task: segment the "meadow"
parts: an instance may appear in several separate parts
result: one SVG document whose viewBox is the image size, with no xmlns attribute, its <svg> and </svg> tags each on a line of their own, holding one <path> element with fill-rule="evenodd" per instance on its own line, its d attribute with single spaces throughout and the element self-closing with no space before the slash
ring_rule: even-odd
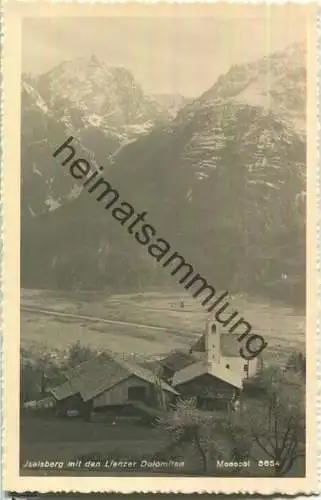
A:
<svg viewBox="0 0 321 500">
<path fill-rule="evenodd" d="M 59 349 L 64 350 L 77 341 L 92 348 L 128 354 L 134 354 L 149 358 L 165 354 L 174 349 L 186 349 L 202 334 L 208 314 L 196 300 L 188 294 L 168 291 L 158 291 L 142 293 L 113 294 L 105 292 L 22 290 L 21 297 L 21 347 L 41 349 L 48 351 Z M 269 303 L 260 299 L 243 296 L 232 297 L 231 306 L 252 324 L 253 330 L 263 336 L 269 344 L 264 353 L 264 357 L 267 362 L 282 363 L 293 350 L 304 350 L 305 334 L 305 312 L 280 303 Z M 83 318 L 42 314 L 41 309 L 57 313 L 75 315 Z M 179 307 L 182 299 L 184 303 L 184 308 Z"/>
</svg>

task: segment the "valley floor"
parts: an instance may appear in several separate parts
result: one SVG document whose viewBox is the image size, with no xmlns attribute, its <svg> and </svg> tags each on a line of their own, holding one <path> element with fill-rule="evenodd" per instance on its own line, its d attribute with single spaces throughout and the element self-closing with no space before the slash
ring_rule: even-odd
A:
<svg viewBox="0 0 321 500">
<path fill-rule="evenodd" d="M 189 295 L 185 294 L 158 292 L 113 295 L 101 292 L 67 292 L 36 290 L 22 290 L 21 299 L 21 346 L 29 349 L 54 351 L 58 349 L 66 349 L 72 344 L 78 341 L 93 348 L 135 355 L 149 358 L 167 353 L 171 350 L 188 348 L 191 343 L 202 334 L 207 316 L 206 312 L 198 302 Z M 305 318 L 303 312 L 280 304 L 270 304 L 250 297 L 235 297 L 230 305 L 252 324 L 254 331 L 264 336 L 269 345 L 264 353 L 266 360 L 281 364 L 291 352 L 298 349 L 304 349 L 305 333 Z M 184 302 L 184 308 L 179 307 L 182 298 Z"/>
</svg>

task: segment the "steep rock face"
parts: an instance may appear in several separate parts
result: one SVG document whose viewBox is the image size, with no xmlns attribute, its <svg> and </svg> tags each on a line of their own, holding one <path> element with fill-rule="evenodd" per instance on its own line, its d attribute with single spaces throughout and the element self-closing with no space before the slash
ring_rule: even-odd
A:
<svg viewBox="0 0 321 500">
<path fill-rule="evenodd" d="M 79 193 L 74 181 L 63 169 L 58 169 L 52 155 L 62 137 L 65 137 L 68 130 L 64 123 L 59 120 L 34 87 L 30 81 L 26 80 L 22 84 L 21 121 L 21 205 L 22 217 L 33 217 L 42 213 L 54 210 L 60 206 L 64 201 L 72 199 Z M 79 144 L 79 150 L 83 150 Z"/>
<path fill-rule="evenodd" d="M 148 211 L 148 220 L 157 230 L 157 236 L 164 238 L 211 283 L 219 287 L 285 296 L 289 300 L 303 300 L 305 276 L 305 190 L 306 144 L 302 126 L 305 122 L 305 70 L 302 46 L 294 46 L 285 51 L 253 64 L 231 69 L 227 74 L 219 78 L 212 88 L 195 101 L 186 105 L 174 121 L 159 127 L 123 148 L 116 154 L 106 176 L 120 192 L 123 200 L 131 203 L 137 212 Z M 59 274 L 63 274 L 68 285 L 87 286 L 96 283 L 113 285 L 128 279 L 132 284 L 163 281 L 165 271 L 117 224 L 103 208 L 84 191 L 68 210 L 61 209 L 47 218 L 46 224 L 37 221 L 37 240 L 47 246 L 49 227 L 54 228 L 55 240 L 45 252 L 51 264 L 44 263 L 43 280 L 52 285 Z M 72 223 L 74 236 L 80 245 L 76 255 L 64 237 Z M 69 264 L 78 269 L 67 278 Z M 104 270 L 100 267 L 105 262 Z"/>
<path fill-rule="evenodd" d="M 66 177 L 59 171 L 51 156 L 56 146 L 62 143 L 71 134 L 77 138 L 78 145 L 92 160 L 105 165 L 112 161 L 112 157 L 126 144 L 136 140 L 140 135 L 145 134 L 154 127 L 172 118 L 166 108 L 144 94 L 142 89 L 135 81 L 132 75 L 123 68 L 109 68 L 105 63 L 93 57 L 89 60 L 79 59 L 64 63 L 38 78 L 23 76 L 22 91 L 21 143 L 22 161 L 22 210 L 29 216 L 38 215 L 55 209 L 79 194 L 79 190 L 73 179 Z"/>
<path fill-rule="evenodd" d="M 156 94 L 152 96 L 155 101 L 163 108 L 167 110 L 174 119 L 180 110 L 190 102 L 191 102 L 195 99 L 187 98 L 180 94 Z"/>
</svg>

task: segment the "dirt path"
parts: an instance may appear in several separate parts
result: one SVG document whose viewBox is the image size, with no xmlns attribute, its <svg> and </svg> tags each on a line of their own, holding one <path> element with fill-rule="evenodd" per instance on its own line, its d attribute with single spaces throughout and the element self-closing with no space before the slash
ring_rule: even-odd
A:
<svg viewBox="0 0 321 500">
<path fill-rule="evenodd" d="M 64 317 L 76 319 L 80 319 L 95 322 L 120 325 L 137 327 L 138 328 L 152 329 L 169 332 L 171 328 L 145 324 L 137 323 L 115 320 L 110 320 L 102 318 L 91 316 L 78 315 L 76 314 L 59 312 L 51 310 L 36 308 L 25 306 L 21 306 L 21 311 L 23 311 L 52 316 Z"/>
</svg>

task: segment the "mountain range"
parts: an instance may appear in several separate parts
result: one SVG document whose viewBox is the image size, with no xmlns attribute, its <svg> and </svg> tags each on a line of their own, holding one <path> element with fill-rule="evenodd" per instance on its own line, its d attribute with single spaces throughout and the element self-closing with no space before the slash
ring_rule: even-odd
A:
<svg viewBox="0 0 321 500">
<path fill-rule="evenodd" d="M 233 67 L 197 99 L 186 99 L 182 96 L 147 96 L 131 74 L 123 68 L 111 68 L 94 57 L 64 63 L 38 78 L 24 77 L 22 87 L 22 231 L 21 274 L 23 286 L 52 288 L 59 287 L 91 288 L 154 285 L 171 282 L 165 271 L 116 224 L 97 202 L 52 158 L 52 151 L 70 135 L 77 137 L 77 154 L 105 167 L 104 175 L 137 210 L 148 212 L 148 219 L 162 236 L 214 286 L 281 297 L 291 302 L 305 302 L 305 227 L 306 149 L 305 124 L 306 84 L 305 47 L 300 43 L 255 62 Z"/>
</svg>

